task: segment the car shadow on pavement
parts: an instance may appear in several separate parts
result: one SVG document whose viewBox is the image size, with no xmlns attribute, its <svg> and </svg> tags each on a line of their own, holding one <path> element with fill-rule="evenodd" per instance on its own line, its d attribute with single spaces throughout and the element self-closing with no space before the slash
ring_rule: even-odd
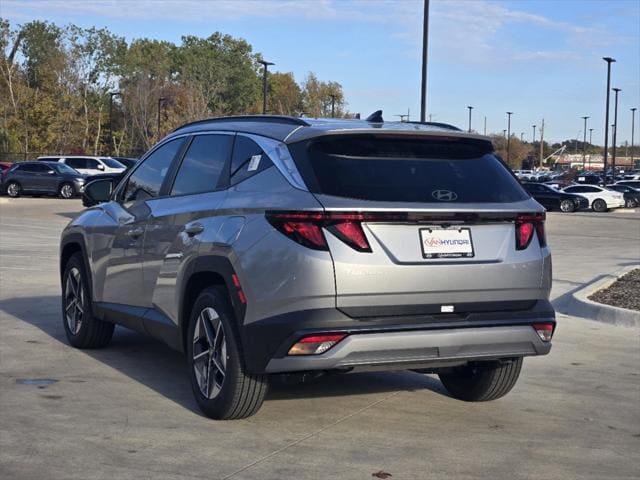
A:
<svg viewBox="0 0 640 480">
<path fill-rule="evenodd" d="M 149 337 L 118 326 L 110 345 L 104 349 L 88 350 L 76 350 L 126 375 L 187 409 L 200 414 L 192 393 L 184 358 L 182 354 Z M 442 384 L 435 378 L 412 372 L 400 371 L 396 372 L 374 372 L 326 375 L 303 383 L 296 383 L 288 376 L 278 376 L 273 383 L 265 402 L 292 399 L 317 398 L 382 393 L 396 391 L 411 391 L 428 390 L 448 396 Z M 56 296 L 37 296 L 33 297 L 16 297 L 3 300 L 0 304 L 0 311 L 36 327 L 57 341 L 68 347 L 60 314 L 60 298 Z"/>
</svg>

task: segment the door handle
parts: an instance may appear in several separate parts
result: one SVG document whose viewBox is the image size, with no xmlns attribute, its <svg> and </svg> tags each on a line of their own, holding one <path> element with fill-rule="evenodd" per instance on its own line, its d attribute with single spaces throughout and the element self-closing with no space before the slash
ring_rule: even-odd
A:
<svg viewBox="0 0 640 480">
<path fill-rule="evenodd" d="M 134 239 L 139 237 L 144 233 L 144 229 L 140 227 L 136 227 L 131 229 L 126 232 L 126 235 Z"/>
<path fill-rule="evenodd" d="M 204 231 L 204 227 L 203 225 L 199 223 L 195 223 L 195 224 L 189 226 L 185 228 L 185 232 L 188 236 L 192 237 Z"/>
</svg>

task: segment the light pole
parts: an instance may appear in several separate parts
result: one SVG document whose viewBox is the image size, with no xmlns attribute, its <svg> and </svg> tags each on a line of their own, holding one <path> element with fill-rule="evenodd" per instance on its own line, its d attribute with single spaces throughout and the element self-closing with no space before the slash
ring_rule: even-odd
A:
<svg viewBox="0 0 640 480">
<path fill-rule="evenodd" d="M 160 138 L 160 129 L 161 115 L 161 111 L 162 105 L 165 100 L 165 97 L 159 97 L 158 100 L 157 121 L 157 131 L 158 141 Z"/>
<path fill-rule="evenodd" d="M 524 132 L 521 132 L 520 139 L 521 142 L 524 142 L 524 137 L 523 139 L 524 135 Z"/>
<path fill-rule="evenodd" d="M 488 117 L 484 116 L 484 134 L 486 137 L 487 133 L 487 118 Z"/>
<path fill-rule="evenodd" d="M 508 116 L 508 120 L 507 139 L 507 162 L 509 165 L 510 157 L 510 133 L 511 135 L 510 128 L 510 122 L 511 116 L 514 112 L 506 112 Z"/>
<path fill-rule="evenodd" d="M 423 23 L 423 34 L 422 57 L 422 71 L 421 94 L 421 107 L 420 120 L 423 124 L 426 119 L 426 109 L 427 101 L 426 97 L 427 75 L 428 38 L 428 28 L 429 6 L 429 0 L 424 0 Z"/>
<path fill-rule="evenodd" d="M 603 162 L 603 183 L 607 184 L 606 183 L 607 158 L 608 154 L 608 140 L 609 118 L 610 89 L 611 71 L 611 63 L 615 62 L 615 59 L 608 57 L 603 57 L 603 60 L 607 62 L 607 76 L 606 99 L 605 124 L 604 153 Z"/>
<path fill-rule="evenodd" d="M 592 140 L 592 133 L 594 129 L 593 128 L 589 128 L 590 134 L 590 145 L 593 145 Z"/>
<path fill-rule="evenodd" d="M 263 114 L 266 114 L 267 108 L 267 83 L 268 65 L 275 65 L 274 63 L 263 60 L 259 60 L 258 63 L 262 64 L 264 68 L 263 71 Z"/>
<path fill-rule="evenodd" d="M 533 130 L 532 145 L 533 149 L 534 147 L 533 164 L 533 168 L 535 171 L 535 139 L 536 129 L 536 125 L 532 125 Z"/>
<path fill-rule="evenodd" d="M 584 120 L 584 125 L 583 146 L 583 171 L 585 167 L 586 155 L 586 138 L 587 122 L 588 116 L 582 116 L 584 117 L 580 117 Z"/>
<path fill-rule="evenodd" d="M 113 154 L 113 132 L 112 121 L 113 101 L 113 97 L 116 96 L 121 96 L 121 92 L 113 92 L 109 93 L 110 98 L 109 101 L 109 152 Z"/>
<path fill-rule="evenodd" d="M 507 135 L 507 130 L 505 129 L 503 129 L 503 136 L 506 141 Z"/>
<path fill-rule="evenodd" d="M 469 110 L 468 115 L 468 132 L 471 133 L 471 127 L 472 111 L 474 107 L 472 106 L 467 106 L 468 110 Z"/>
<path fill-rule="evenodd" d="M 635 108 L 631 108 L 632 116 L 632 122 L 631 143 L 631 168 L 635 168 L 634 157 L 634 142 L 635 120 L 635 114 L 636 108 L 634 107 Z"/>
<path fill-rule="evenodd" d="M 617 121 L 618 99 L 618 95 L 621 90 L 620 88 L 614 88 L 612 89 L 615 93 L 614 110 L 614 126 L 612 138 L 612 173 L 614 180 L 615 178 L 616 155 L 617 143 Z"/>
</svg>

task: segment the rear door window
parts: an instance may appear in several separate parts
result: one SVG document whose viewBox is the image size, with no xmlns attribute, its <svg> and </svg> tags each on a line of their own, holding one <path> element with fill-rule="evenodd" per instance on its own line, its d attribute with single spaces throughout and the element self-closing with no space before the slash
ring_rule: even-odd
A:
<svg viewBox="0 0 640 480">
<path fill-rule="evenodd" d="M 505 165 L 496 158 L 489 143 L 460 139 L 433 139 L 418 137 L 361 134 L 324 137 L 291 145 L 290 150 L 299 169 L 311 191 L 336 196 L 379 201 L 410 202 L 446 202 L 467 203 L 512 202 L 526 200 L 529 196 Z"/>
<path fill-rule="evenodd" d="M 228 135 L 207 134 L 195 136 L 185 155 L 179 168 L 171 191 L 171 195 L 182 195 L 209 192 L 222 187 L 225 179 L 223 174 L 231 153 L 233 141 L 233 135 Z"/>
</svg>

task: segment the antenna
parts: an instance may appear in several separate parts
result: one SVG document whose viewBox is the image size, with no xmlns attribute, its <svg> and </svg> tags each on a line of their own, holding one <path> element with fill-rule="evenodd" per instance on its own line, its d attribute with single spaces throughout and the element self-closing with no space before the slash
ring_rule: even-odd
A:
<svg viewBox="0 0 640 480">
<path fill-rule="evenodd" d="M 384 121 L 382 115 L 382 110 L 377 110 L 367 117 L 366 120 L 367 122 L 378 123 L 383 123 Z"/>
</svg>

